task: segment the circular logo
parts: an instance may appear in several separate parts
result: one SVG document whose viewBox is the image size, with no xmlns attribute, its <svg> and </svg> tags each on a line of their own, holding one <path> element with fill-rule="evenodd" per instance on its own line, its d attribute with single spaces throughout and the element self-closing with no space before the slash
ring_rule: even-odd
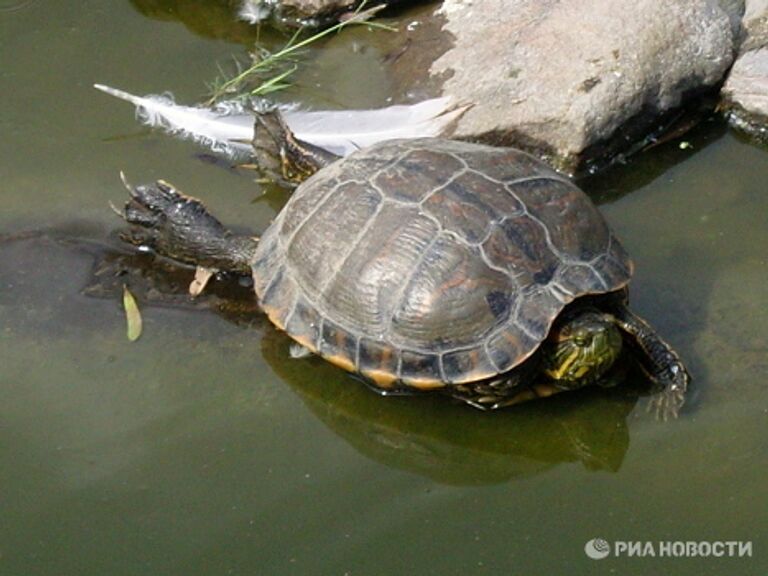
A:
<svg viewBox="0 0 768 576">
<path fill-rule="evenodd" d="M 586 543 L 584 549 L 587 556 L 592 559 L 597 560 L 606 558 L 610 553 L 610 545 L 606 540 L 599 538 L 594 538 Z"/>
</svg>

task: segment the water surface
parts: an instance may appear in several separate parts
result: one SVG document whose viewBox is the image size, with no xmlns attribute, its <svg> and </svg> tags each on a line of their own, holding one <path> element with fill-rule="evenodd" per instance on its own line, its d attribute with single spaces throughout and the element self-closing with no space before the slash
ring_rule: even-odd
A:
<svg viewBox="0 0 768 576">
<path fill-rule="evenodd" d="M 197 148 L 138 128 L 128 107 L 90 88 L 96 81 L 142 93 L 172 89 L 180 101 L 194 102 L 232 54 L 242 57 L 257 33 L 228 23 L 219 6 L 203 11 L 203 3 L 83 2 L 70 6 L 41 0 L 0 14 L 0 89 L 4 95 L 0 145 L 0 419 L 0 575 L 155 574 L 436 574 L 593 573 L 764 574 L 767 568 L 768 384 L 766 287 L 768 283 L 768 152 L 737 137 L 718 122 L 707 122 L 685 137 L 693 146 L 685 151 L 672 142 L 584 183 L 636 261 L 632 305 L 674 343 L 689 364 L 696 385 L 681 419 L 662 425 L 646 414 L 640 375 L 631 375 L 627 389 L 579 394 L 487 416 L 437 399 L 379 398 L 341 372 L 316 359 L 290 361 L 286 339 L 257 314 L 245 289 L 229 283 L 194 305 L 182 296 L 190 271 L 178 271 L 122 251 L 113 234 L 119 225 L 107 202 L 122 202 L 119 169 L 136 182 L 163 177 L 204 200 L 224 221 L 262 231 L 287 197 L 283 191 L 260 191 L 250 174 L 200 161 Z M 346 47 L 342 37 L 321 58 L 322 78 L 315 69 L 299 78 L 292 96 L 322 105 L 361 106 L 386 102 L 387 80 L 375 64 L 380 56 L 358 29 Z M 612 540 L 748 540 L 754 543 L 752 559 L 587 559 L 582 548 L 594 536 Z M 123 282 L 131 285 L 142 307 L 146 329 L 138 343 L 128 343 L 119 298 Z"/>
</svg>

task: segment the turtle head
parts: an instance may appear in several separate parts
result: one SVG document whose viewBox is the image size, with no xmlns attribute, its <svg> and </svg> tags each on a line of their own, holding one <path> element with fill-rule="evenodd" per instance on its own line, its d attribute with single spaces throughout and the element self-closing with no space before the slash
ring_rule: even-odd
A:
<svg viewBox="0 0 768 576">
<path fill-rule="evenodd" d="M 608 371 L 617 359 L 622 349 L 622 336 L 613 316 L 594 310 L 580 310 L 574 314 L 566 316 L 556 323 L 543 347 L 544 363 L 544 372 L 562 388 L 575 388 L 594 383 Z"/>
</svg>

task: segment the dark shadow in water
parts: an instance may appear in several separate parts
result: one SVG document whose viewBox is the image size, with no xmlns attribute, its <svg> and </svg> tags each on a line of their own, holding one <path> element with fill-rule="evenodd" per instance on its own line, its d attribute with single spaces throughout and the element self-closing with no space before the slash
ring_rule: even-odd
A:
<svg viewBox="0 0 768 576">
<path fill-rule="evenodd" d="M 618 471 L 630 443 L 626 420 L 646 383 L 641 373 L 631 370 L 625 385 L 609 390 L 582 391 L 489 414 L 453 403 L 442 396 L 429 396 L 381 398 L 346 373 L 317 358 L 298 360 L 289 358 L 289 337 L 271 327 L 259 310 L 249 284 L 231 276 L 214 283 L 205 295 L 192 301 L 185 293 L 193 272 L 148 254 L 127 250 L 117 237 L 83 225 L 74 225 L 63 229 L 0 237 L 0 269 L 15 270 L 21 277 L 31 273 L 37 278 L 29 284 L 43 284 L 46 277 L 58 283 L 56 290 L 43 289 L 25 296 L 27 305 L 35 307 L 34 299 L 61 298 L 61 290 L 119 302 L 124 284 L 128 286 L 143 306 L 161 306 L 214 311 L 243 326 L 263 330 L 263 358 L 328 427 L 366 456 L 387 465 L 421 474 L 439 482 L 464 485 L 497 483 L 542 472 L 564 462 L 581 462 L 588 470 Z M 95 328 L 88 316 L 87 299 L 68 298 L 67 318 L 59 318 L 59 323 L 84 324 L 84 329 Z M 55 278 L 71 278 L 74 282 L 64 285 Z M 53 302 L 39 302 L 41 308 L 56 306 Z M 46 331 L 43 323 L 27 329 Z"/>
<path fill-rule="evenodd" d="M 728 129 L 726 121 L 719 116 L 711 115 L 677 137 L 656 145 L 652 145 L 643 151 L 637 153 L 625 162 L 619 161 L 594 175 L 585 175 L 576 179 L 576 184 L 586 191 L 595 203 L 600 204 L 612 202 L 639 189 L 648 185 L 676 165 L 681 163 L 716 141 L 724 135 Z M 685 150 L 680 147 L 682 142 L 687 143 Z"/>
<path fill-rule="evenodd" d="M 381 398 L 340 370 L 316 357 L 298 360 L 289 358 L 290 339 L 283 333 L 269 329 L 262 340 L 262 355 L 282 380 L 289 384 L 318 418 L 361 453 L 378 462 L 425 476 L 437 482 L 455 485 L 494 484 L 535 475 L 565 462 L 581 462 L 587 470 L 617 472 L 629 447 L 629 432 L 626 419 L 636 404 L 640 392 L 647 384 L 641 374 L 633 369 L 622 386 L 607 390 L 585 390 L 490 413 L 481 412 L 438 395 L 405 396 Z"/>
<path fill-rule="evenodd" d="M 240 0 L 130 0 L 135 9 L 144 16 L 163 21 L 177 21 L 183 24 L 193 33 L 203 37 L 223 40 L 248 46 L 260 39 L 264 40 L 267 29 L 254 26 L 237 18 L 237 10 L 240 4 Z M 273 35 L 275 31 L 269 31 L 269 35 Z"/>
<path fill-rule="evenodd" d="M 0 234 L 0 278 L 9 279 L 6 290 L 0 290 L 0 303 L 8 306 L 9 313 L 18 315 L 17 326 L 51 335 L 55 333 L 70 334 L 74 331 L 99 329 L 103 322 L 98 317 L 101 310 L 90 310 L 86 296 L 107 299 L 119 304 L 124 285 L 129 288 L 141 305 L 218 312 L 236 324 L 247 326 L 269 324 L 258 309 L 249 281 L 232 278 L 228 281 L 212 282 L 205 294 L 194 300 L 187 295 L 187 289 L 194 274 L 193 270 L 147 253 L 139 253 L 120 241 L 117 233 L 110 233 L 88 223 L 77 222 L 56 228 L 5 235 Z M 35 314 L 26 314 L 31 309 Z"/>
</svg>

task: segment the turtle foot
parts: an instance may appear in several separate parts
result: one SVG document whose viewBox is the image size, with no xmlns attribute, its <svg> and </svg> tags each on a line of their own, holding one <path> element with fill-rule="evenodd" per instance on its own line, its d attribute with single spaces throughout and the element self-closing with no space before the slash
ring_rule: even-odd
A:
<svg viewBox="0 0 768 576">
<path fill-rule="evenodd" d="M 213 216 L 209 213 L 201 201 L 184 194 L 167 182 L 160 180 L 146 185 L 132 186 L 121 176 L 130 196 L 122 211 L 116 210 L 130 226 L 130 230 L 121 236 L 124 241 L 148 249 L 179 262 L 199 267 L 198 279 L 200 286 L 195 285 L 190 289 L 200 291 L 213 271 L 227 271 L 244 274 L 250 274 L 250 261 L 258 241 L 253 237 L 232 234 Z"/>
<path fill-rule="evenodd" d="M 130 195 L 130 199 L 120 214 L 131 227 L 130 233 L 123 237 L 127 242 L 151 248 L 166 256 L 192 264 L 198 263 L 189 255 L 189 246 L 195 244 L 195 240 L 212 234 L 224 234 L 224 228 L 221 223 L 210 215 L 200 201 L 185 195 L 170 184 L 162 180 L 146 185 L 130 186 L 121 172 L 121 177 Z"/>
<path fill-rule="evenodd" d="M 680 410 L 685 402 L 685 389 L 678 387 L 671 386 L 653 395 L 650 400 L 647 407 L 647 411 L 654 414 L 657 420 L 666 421 L 677 418 Z"/>
</svg>

